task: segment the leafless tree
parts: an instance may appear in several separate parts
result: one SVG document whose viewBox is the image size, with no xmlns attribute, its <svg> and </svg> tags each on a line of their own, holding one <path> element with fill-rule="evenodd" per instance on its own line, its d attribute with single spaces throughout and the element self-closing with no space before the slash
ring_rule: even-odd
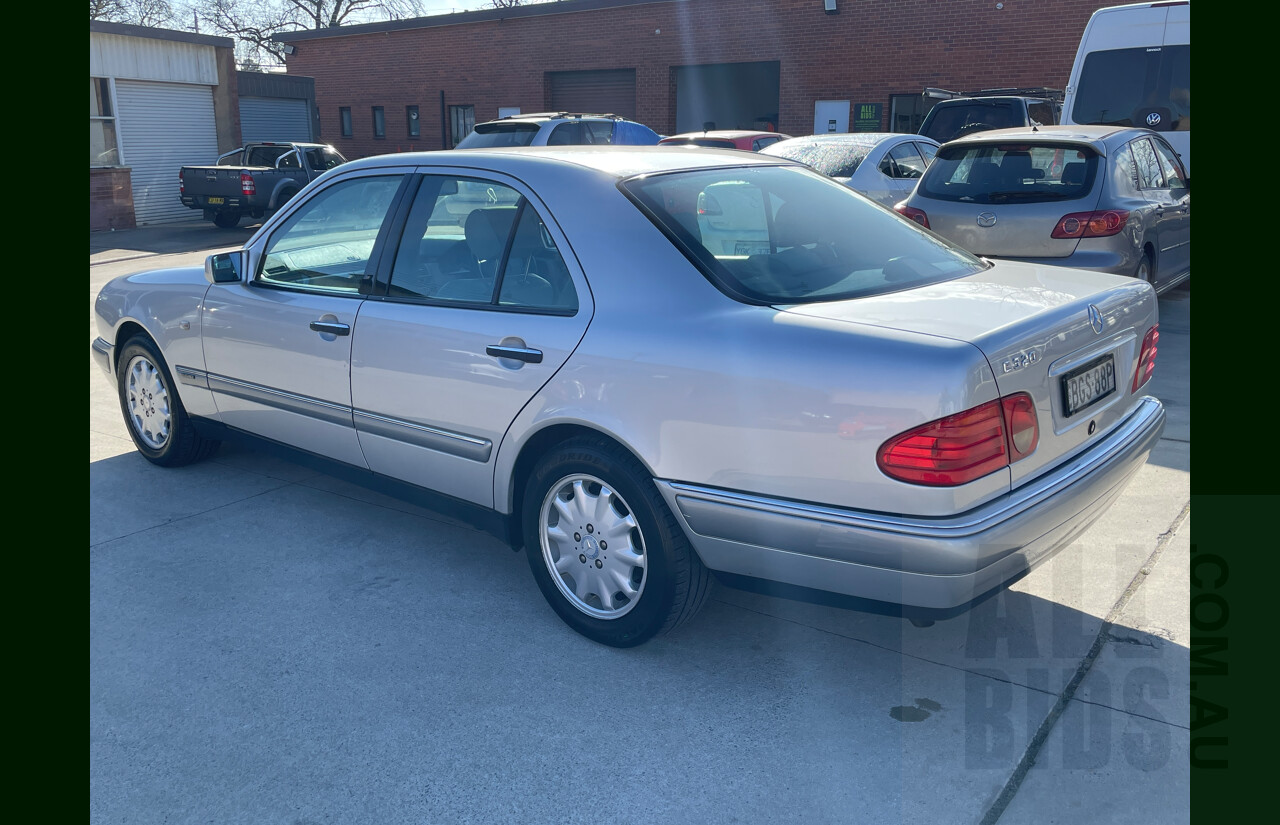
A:
<svg viewBox="0 0 1280 825">
<path fill-rule="evenodd" d="M 172 24 L 175 19 L 175 10 L 168 0 L 90 0 L 90 19 L 126 23 L 151 27 L 161 27 Z"/>
</svg>

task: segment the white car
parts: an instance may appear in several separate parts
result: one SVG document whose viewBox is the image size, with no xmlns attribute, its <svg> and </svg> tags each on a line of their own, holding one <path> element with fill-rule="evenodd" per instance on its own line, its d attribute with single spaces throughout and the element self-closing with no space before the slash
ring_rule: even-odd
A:
<svg viewBox="0 0 1280 825">
<path fill-rule="evenodd" d="M 763 149 L 760 153 L 798 161 L 890 208 L 910 195 L 919 179 L 933 158 L 939 146 L 937 142 L 921 135 L 886 133 L 841 133 L 816 135 L 781 141 Z"/>
<path fill-rule="evenodd" d="M 525 146 L 607 145 L 656 145 L 661 137 L 644 125 L 614 115 L 586 114 L 557 112 L 523 114 L 475 125 L 473 131 L 456 145 L 454 149 L 477 149 Z"/>
</svg>

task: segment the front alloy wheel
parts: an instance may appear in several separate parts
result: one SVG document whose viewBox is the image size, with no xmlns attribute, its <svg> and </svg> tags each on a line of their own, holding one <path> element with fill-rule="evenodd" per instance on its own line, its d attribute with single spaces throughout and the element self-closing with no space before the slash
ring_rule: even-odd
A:
<svg viewBox="0 0 1280 825">
<path fill-rule="evenodd" d="M 575 474 L 563 477 L 550 488 L 542 505 L 539 518 L 539 534 L 543 559 L 558 589 L 574 607 L 591 617 L 608 620 L 626 615 L 637 603 L 645 587 L 646 558 L 644 540 L 636 519 L 622 496 L 600 479 L 590 475 Z"/>
<path fill-rule="evenodd" d="M 169 439 L 172 422 L 168 392 L 162 374 L 146 355 L 138 355 L 131 359 L 127 368 L 125 389 L 128 420 L 136 435 L 151 448 L 158 451 L 164 448 Z"/>
</svg>

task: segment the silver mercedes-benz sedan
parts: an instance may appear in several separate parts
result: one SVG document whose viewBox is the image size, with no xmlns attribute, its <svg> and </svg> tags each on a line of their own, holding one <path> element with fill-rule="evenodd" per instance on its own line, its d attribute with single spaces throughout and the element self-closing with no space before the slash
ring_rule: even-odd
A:
<svg viewBox="0 0 1280 825">
<path fill-rule="evenodd" d="M 1056 267 L 984 261 L 800 164 L 732 151 L 674 152 L 664 148 L 575 147 L 387 155 L 351 162 L 318 178 L 268 221 L 240 251 L 210 256 L 204 268 L 160 270 L 114 280 L 97 297 L 94 355 L 117 389 L 129 431 L 141 455 L 163 467 L 199 461 L 231 435 L 269 442 L 378 488 L 446 510 L 525 549 L 535 580 L 553 609 L 574 629 L 606 645 L 633 646 L 686 621 L 705 600 L 712 578 L 806 598 L 839 594 L 847 605 L 927 621 L 956 614 L 1022 575 L 1076 537 L 1108 507 L 1144 461 L 1163 428 L 1164 408 L 1142 392 L 1157 359 L 1157 306 L 1152 286 L 1131 279 Z M 759 207 L 722 211 L 739 225 L 708 225 L 707 193 L 727 190 Z"/>
<path fill-rule="evenodd" d="M 1146 129 L 1099 126 L 1050 126 L 987 131 L 945 144 L 912 193 L 896 210 L 976 254 L 1127 275 L 1152 283 L 1160 293 L 1190 279 L 1190 182 L 1179 157 L 1160 134 Z"/>
</svg>

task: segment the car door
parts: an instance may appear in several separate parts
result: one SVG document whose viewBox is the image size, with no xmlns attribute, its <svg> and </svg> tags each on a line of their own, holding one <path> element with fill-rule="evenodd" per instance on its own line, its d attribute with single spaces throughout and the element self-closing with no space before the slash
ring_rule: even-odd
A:
<svg viewBox="0 0 1280 825">
<path fill-rule="evenodd" d="M 1160 283 L 1179 276 L 1189 268 L 1189 192 L 1181 181 L 1167 181 L 1166 166 L 1156 146 L 1163 143 L 1154 137 L 1142 137 L 1130 143 L 1136 167 L 1138 184 L 1144 197 L 1153 207 L 1156 252 L 1155 269 L 1155 282 Z"/>
<path fill-rule="evenodd" d="M 202 309 L 201 328 L 207 379 L 222 421 L 227 425 L 357 466 L 365 466 L 352 420 L 349 372 L 352 333 L 363 300 L 373 282 L 372 271 L 391 212 L 409 170 L 380 171 L 348 176 L 310 194 L 250 247 L 247 280 L 210 287 Z"/>
<path fill-rule="evenodd" d="M 563 363 L 579 342 L 593 313 L 590 293 L 564 238 L 532 192 L 512 179 L 436 168 L 420 178 L 393 257 L 385 258 L 379 275 L 380 293 L 362 306 L 352 352 L 352 401 L 360 444 L 372 471 L 488 507 L 493 506 L 494 465 L 499 445 L 511 422 Z"/>
<path fill-rule="evenodd" d="M 887 206 L 891 207 L 910 196 L 915 187 L 916 183 L 923 174 L 927 164 L 912 141 L 905 141 L 894 146 L 888 150 L 880 164 L 880 171 L 889 181 L 887 200 L 883 201 Z"/>
<path fill-rule="evenodd" d="M 1160 280 L 1178 277 L 1190 269 L 1190 194 L 1186 174 L 1180 161 L 1170 146 L 1159 137 L 1151 137 L 1151 142 L 1160 161 L 1164 179 L 1164 186 L 1161 191 L 1161 203 L 1157 210 L 1162 262 L 1157 274 Z"/>
</svg>

